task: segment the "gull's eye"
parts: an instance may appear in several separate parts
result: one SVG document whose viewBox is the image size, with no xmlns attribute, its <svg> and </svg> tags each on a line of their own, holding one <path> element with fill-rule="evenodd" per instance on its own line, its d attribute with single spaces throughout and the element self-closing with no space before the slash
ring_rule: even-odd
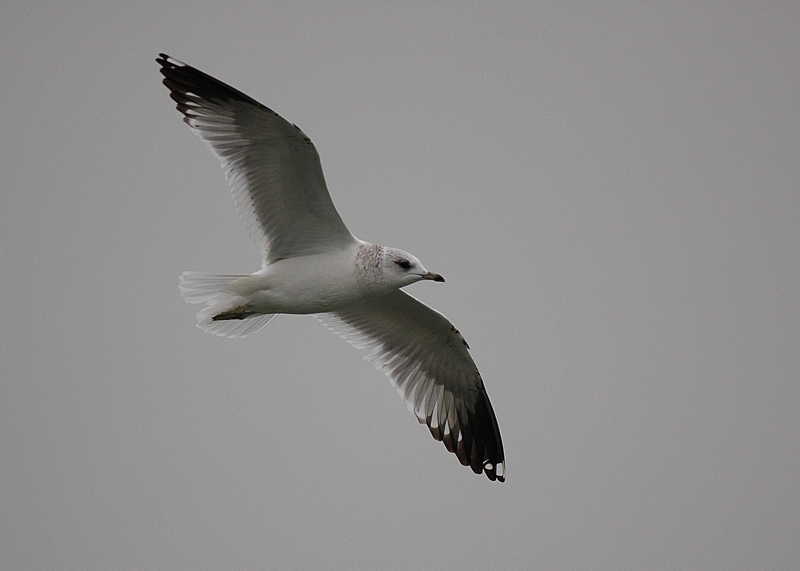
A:
<svg viewBox="0 0 800 571">
<path fill-rule="evenodd" d="M 409 261 L 405 259 L 400 259 L 402 260 L 396 260 L 395 263 L 401 268 L 405 270 L 406 270 L 410 269 L 411 265 Z"/>
</svg>

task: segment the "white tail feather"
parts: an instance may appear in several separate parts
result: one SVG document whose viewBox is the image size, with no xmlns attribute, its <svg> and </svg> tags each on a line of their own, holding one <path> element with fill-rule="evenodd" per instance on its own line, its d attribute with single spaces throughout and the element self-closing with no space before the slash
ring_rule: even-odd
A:
<svg viewBox="0 0 800 571">
<path fill-rule="evenodd" d="M 222 313 L 229 312 L 246 305 L 248 301 L 232 291 L 229 286 L 235 282 L 248 276 L 240 275 L 216 275 L 199 272 L 184 272 L 180 277 L 180 291 L 186 303 L 206 303 L 207 307 L 197 313 L 198 326 L 201 330 L 225 337 L 235 338 L 242 337 L 255 333 L 265 326 L 275 314 L 254 314 L 242 319 L 228 319 L 214 320 L 214 317 Z"/>
<path fill-rule="evenodd" d="M 234 282 L 247 276 L 241 275 L 217 275 L 198 272 L 186 271 L 179 277 L 180 283 L 179 288 L 184 299 L 188 303 L 201 303 L 216 299 L 223 295 L 231 295 L 225 289 Z"/>
</svg>

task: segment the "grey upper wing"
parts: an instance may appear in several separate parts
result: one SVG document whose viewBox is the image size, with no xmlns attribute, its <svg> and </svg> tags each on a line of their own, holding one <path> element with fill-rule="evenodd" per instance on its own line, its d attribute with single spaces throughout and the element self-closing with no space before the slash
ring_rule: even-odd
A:
<svg viewBox="0 0 800 571">
<path fill-rule="evenodd" d="M 401 290 L 397 290 L 389 294 L 353 305 L 337 311 L 316 316 L 323 324 L 356 347 L 372 351 L 365 357 L 386 374 L 421 423 L 426 423 L 435 439 L 442 441 L 450 452 L 455 453 L 462 464 L 470 466 L 475 473 L 483 472 L 492 480 L 504 481 L 505 465 L 503 446 L 496 418 L 477 368 L 469 353 L 467 343 L 446 317 Z"/>
<path fill-rule="evenodd" d="M 248 96 L 204 73 L 164 54 L 156 60 L 161 66 L 164 81 L 185 121 L 209 146 L 221 162 L 238 210 L 253 240 L 262 248 L 265 262 L 291 257 L 320 253 L 344 247 L 355 240 L 336 211 L 325 184 L 319 156 L 312 142 L 300 129 Z"/>
</svg>

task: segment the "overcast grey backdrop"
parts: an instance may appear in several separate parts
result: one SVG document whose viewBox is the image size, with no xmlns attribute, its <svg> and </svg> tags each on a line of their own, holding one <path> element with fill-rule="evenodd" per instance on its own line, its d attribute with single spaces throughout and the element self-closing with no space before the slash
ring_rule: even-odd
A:
<svg viewBox="0 0 800 571">
<path fill-rule="evenodd" d="M 796 2 L 477 4 L 5 2 L 0 7 L 0 179 L 0 305 L 0 569 L 39 570 L 328 568 L 332 569 L 799 569 L 800 560 L 800 7 Z M 261 258 L 238 219 L 218 162 L 181 121 L 153 60 L 161 50 L 236 86 L 297 124 L 316 142 L 336 208 L 357 237 L 409 250 L 448 282 L 415 284 L 407 290 L 447 315 L 468 339 L 499 419 L 508 461 L 506 484 L 473 475 L 417 424 L 384 376 L 311 317 L 280 317 L 252 339 L 229 340 L 202 333 L 179 293 L 177 276 L 184 270 L 240 273 L 258 270 Z"/>
</svg>

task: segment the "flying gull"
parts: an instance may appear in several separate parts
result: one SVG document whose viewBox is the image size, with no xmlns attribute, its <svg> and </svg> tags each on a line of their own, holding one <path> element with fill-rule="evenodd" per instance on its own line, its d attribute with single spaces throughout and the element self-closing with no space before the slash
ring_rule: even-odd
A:
<svg viewBox="0 0 800 571">
<path fill-rule="evenodd" d="M 186 302 L 207 304 L 197 315 L 199 329 L 228 337 L 243 337 L 262 329 L 276 313 L 313 314 L 321 323 L 357 348 L 370 350 L 366 358 L 388 376 L 414 415 L 429 427 L 431 434 L 477 474 L 484 473 L 491 480 L 505 481 L 505 460 L 498 424 L 480 375 L 463 337 L 446 317 L 399 289 L 420 280 L 445 281 L 440 275 L 427 271 L 416 257 L 404 251 L 361 241 L 351 234 L 336 211 L 325 184 L 320 159 L 314 144 L 299 128 L 245 94 L 176 59 L 160 53 L 162 80 L 186 122 L 220 160 L 239 212 L 249 232 L 263 254 L 262 269 L 251 275 L 216 275 L 184 271 L 179 287 Z"/>
</svg>

